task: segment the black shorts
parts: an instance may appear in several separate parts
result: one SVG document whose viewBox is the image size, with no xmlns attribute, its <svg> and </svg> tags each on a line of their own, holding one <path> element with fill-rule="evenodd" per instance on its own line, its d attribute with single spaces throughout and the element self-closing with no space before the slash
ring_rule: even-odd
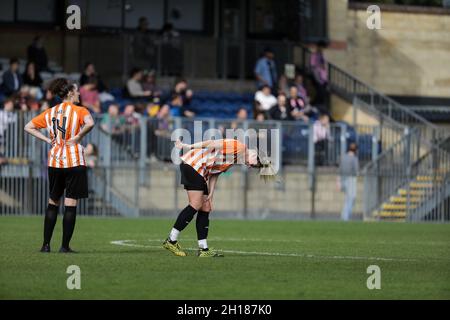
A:
<svg viewBox="0 0 450 320">
<path fill-rule="evenodd" d="M 208 186 L 204 178 L 193 168 L 191 166 L 184 163 L 180 163 L 181 180 L 181 184 L 185 185 L 184 186 L 184 189 L 189 190 L 194 190 L 203 191 L 204 195 L 209 195 Z"/>
<path fill-rule="evenodd" d="M 88 198 L 88 191 L 87 166 L 76 166 L 78 167 L 66 168 L 58 168 L 48 167 L 49 187 L 50 198 L 54 201 L 58 201 L 63 195 L 65 190 L 65 197 L 75 199 Z"/>
</svg>

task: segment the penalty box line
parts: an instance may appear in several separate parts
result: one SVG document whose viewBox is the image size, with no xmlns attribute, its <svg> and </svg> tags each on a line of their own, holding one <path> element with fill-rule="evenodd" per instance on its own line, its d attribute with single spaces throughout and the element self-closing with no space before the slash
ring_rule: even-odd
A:
<svg viewBox="0 0 450 320">
<path fill-rule="evenodd" d="M 334 255 L 330 256 L 309 254 L 293 253 L 266 252 L 254 251 L 228 250 L 219 250 L 220 252 L 227 253 L 243 255 L 275 256 L 290 257 L 324 259 L 354 260 L 389 261 L 396 261 L 409 262 L 416 261 L 415 259 L 411 259 L 374 257 L 350 256 L 346 256 Z M 124 246 L 141 248 L 162 249 L 162 246 L 146 245 L 136 243 L 138 240 L 115 240 L 110 242 L 110 244 L 121 246 Z M 146 241 L 155 242 L 163 242 L 163 239 L 150 239 Z M 192 251 L 197 251 L 199 248 L 185 248 L 185 250 Z"/>
</svg>

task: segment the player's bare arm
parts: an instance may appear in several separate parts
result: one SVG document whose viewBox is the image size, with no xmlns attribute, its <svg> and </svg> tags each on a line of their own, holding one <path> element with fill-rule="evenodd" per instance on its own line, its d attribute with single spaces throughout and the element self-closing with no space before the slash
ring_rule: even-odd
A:
<svg viewBox="0 0 450 320">
<path fill-rule="evenodd" d="M 54 138 L 53 140 L 45 135 L 37 128 L 36 127 L 32 121 L 30 121 L 25 125 L 24 129 L 26 132 L 43 141 L 51 145 L 53 145 L 55 142 Z"/>
<path fill-rule="evenodd" d="M 92 130 L 95 125 L 95 123 L 91 115 L 89 114 L 84 117 L 84 125 L 80 132 L 72 138 L 67 141 L 67 145 L 75 145 L 79 143 L 80 143 L 83 138 L 87 134 Z"/>
</svg>

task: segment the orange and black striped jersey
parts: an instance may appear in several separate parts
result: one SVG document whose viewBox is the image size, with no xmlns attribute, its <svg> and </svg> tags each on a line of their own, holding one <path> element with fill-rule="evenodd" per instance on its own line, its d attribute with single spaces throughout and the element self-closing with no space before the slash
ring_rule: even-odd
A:
<svg viewBox="0 0 450 320">
<path fill-rule="evenodd" d="M 48 157 L 48 166 L 56 168 L 69 168 L 79 166 L 85 166 L 84 151 L 83 147 L 79 144 L 70 146 L 65 144 L 67 141 L 78 134 L 83 126 L 85 116 L 90 114 L 86 108 L 74 105 L 68 102 L 64 102 L 49 109 L 32 119 L 33 124 L 39 129 L 46 128 L 52 140 L 56 140 L 54 146 L 50 149 Z"/>
<path fill-rule="evenodd" d="M 222 148 L 201 148 L 189 150 L 187 153 L 181 156 L 181 160 L 192 167 L 207 180 L 210 175 L 217 174 L 227 171 L 232 165 L 239 163 L 243 164 L 246 147 L 244 144 L 234 139 L 222 139 Z"/>
</svg>

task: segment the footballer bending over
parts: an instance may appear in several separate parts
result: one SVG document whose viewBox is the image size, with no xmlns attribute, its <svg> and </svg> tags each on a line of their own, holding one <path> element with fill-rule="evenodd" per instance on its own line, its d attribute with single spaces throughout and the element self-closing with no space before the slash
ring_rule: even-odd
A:
<svg viewBox="0 0 450 320">
<path fill-rule="evenodd" d="M 256 149 L 250 149 L 244 144 L 234 139 L 222 139 L 220 140 L 210 140 L 189 145 L 177 140 L 175 144 L 176 148 L 186 151 L 181 157 L 182 163 L 180 164 L 181 182 L 188 195 L 189 203 L 179 214 L 173 227 L 169 234 L 168 238 L 163 242 L 163 247 L 177 256 L 186 256 L 178 242 L 178 237 L 181 231 L 183 231 L 197 212 L 196 227 L 199 248 L 198 253 L 198 257 L 220 257 L 224 255 L 208 247 L 207 240 L 209 224 L 209 215 L 212 209 L 212 201 L 215 188 L 219 175 L 227 170 L 232 166 L 236 164 L 243 164 L 255 168 L 267 168 L 264 178 L 274 174 L 269 161 L 262 162 Z"/>
</svg>

